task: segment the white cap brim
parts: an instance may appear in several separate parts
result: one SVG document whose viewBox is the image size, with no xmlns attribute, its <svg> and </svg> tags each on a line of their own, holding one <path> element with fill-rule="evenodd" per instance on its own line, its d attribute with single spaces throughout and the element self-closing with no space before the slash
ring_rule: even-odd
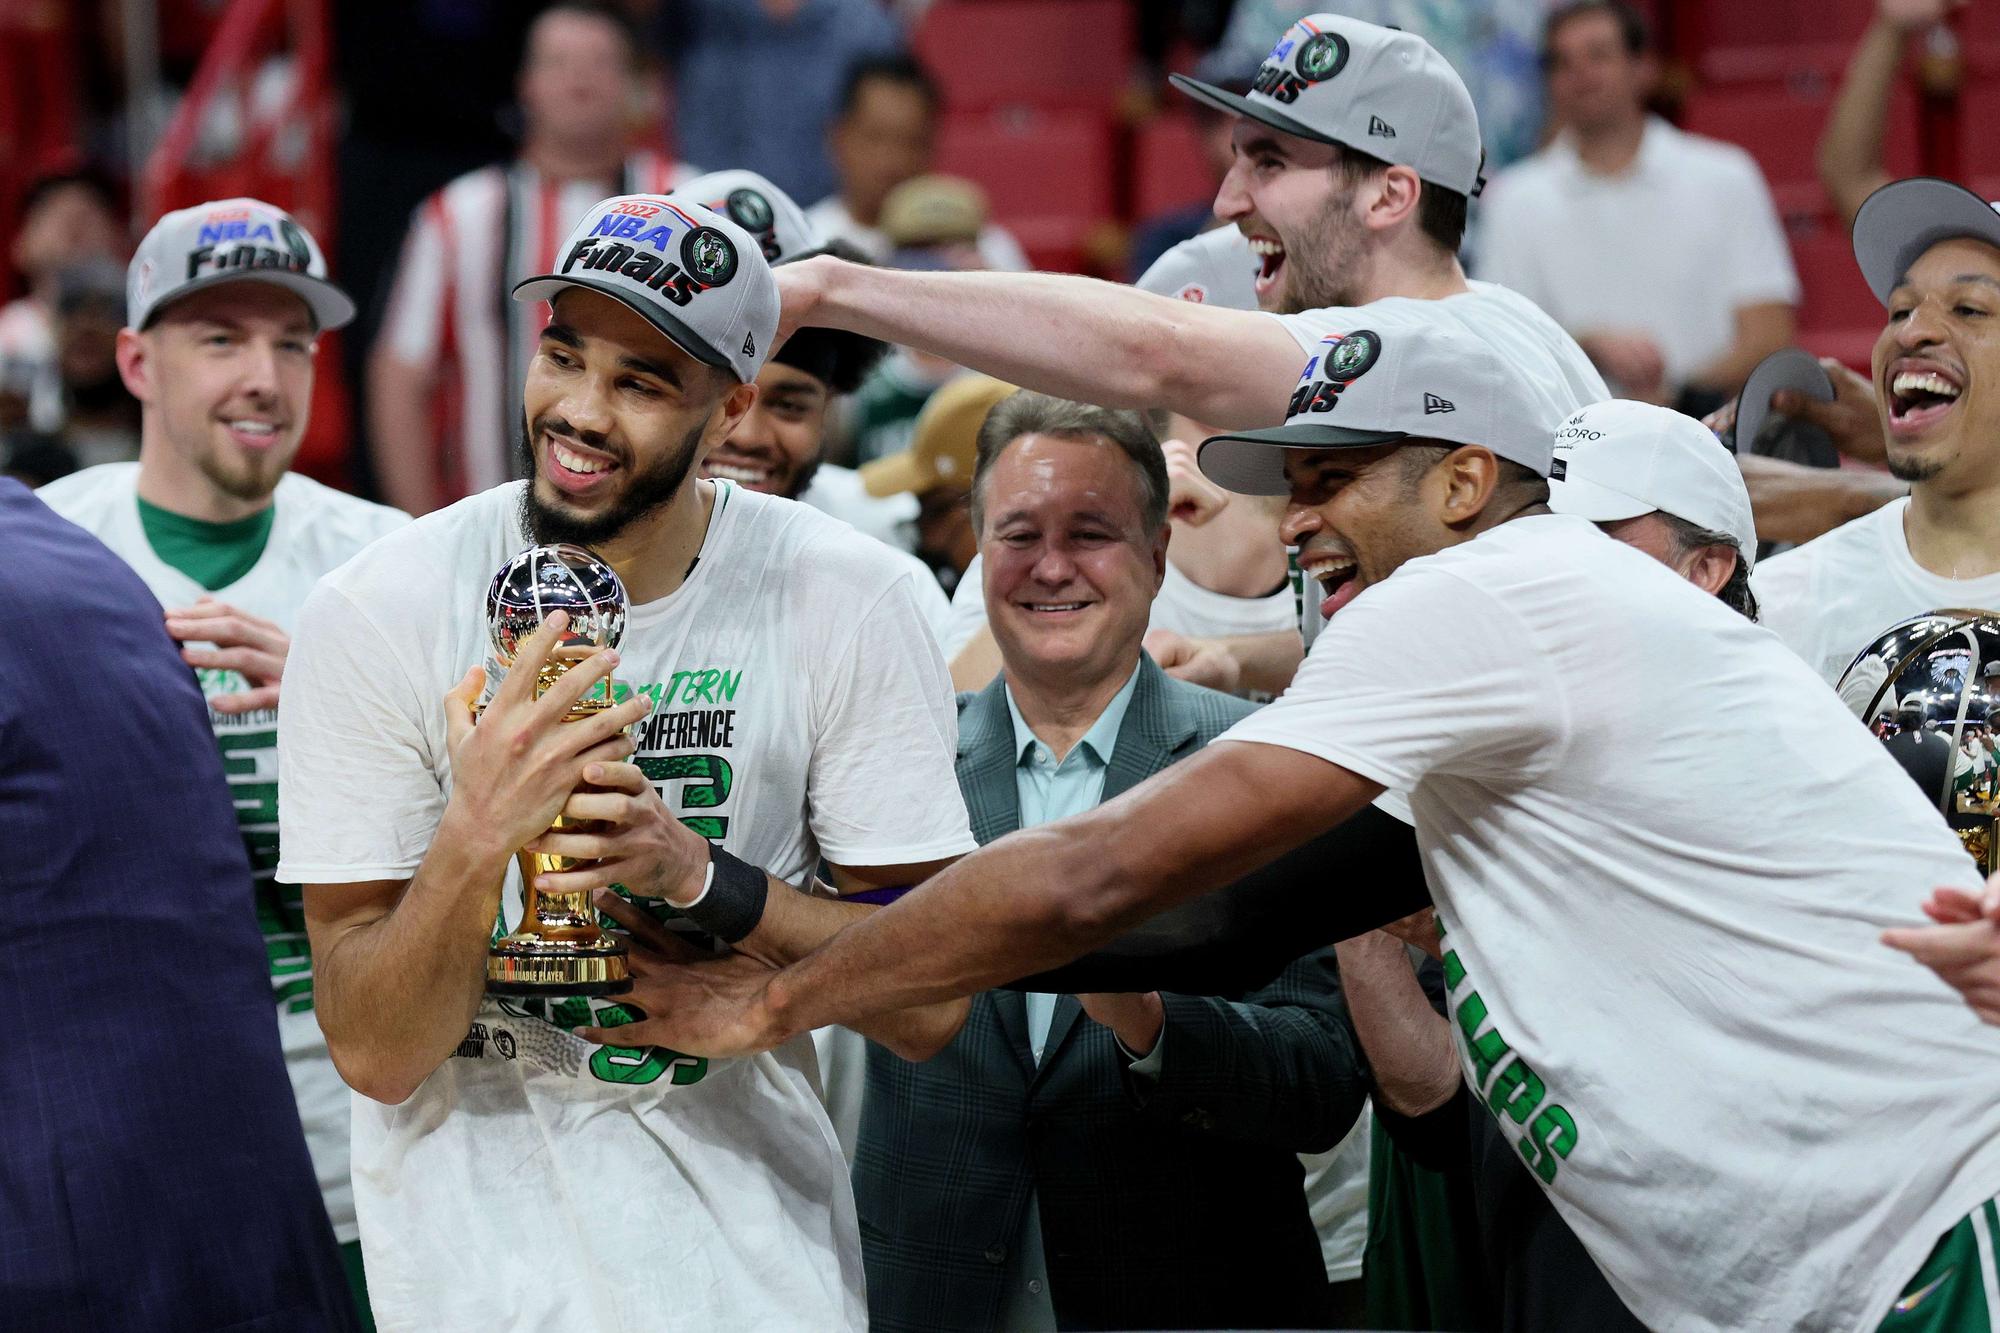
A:
<svg viewBox="0 0 2000 1333">
<path fill-rule="evenodd" d="M 1594 523 L 1617 521 L 1656 512 L 1658 506 L 1588 480 L 1560 480 L 1550 479 L 1550 507 L 1553 512 L 1582 518 Z"/>
</svg>

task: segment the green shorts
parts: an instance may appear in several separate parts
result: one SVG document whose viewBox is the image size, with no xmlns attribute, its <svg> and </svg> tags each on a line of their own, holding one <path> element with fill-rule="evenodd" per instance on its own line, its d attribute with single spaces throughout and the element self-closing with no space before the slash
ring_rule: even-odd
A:
<svg viewBox="0 0 2000 1333">
<path fill-rule="evenodd" d="M 1989 1200 L 1944 1235 L 1879 1327 L 1879 1333 L 2000 1333 L 2000 1271 L 1996 1271 L 1996 1252 L 2000 1250 L 2000 1210 Z"/>
</svg>

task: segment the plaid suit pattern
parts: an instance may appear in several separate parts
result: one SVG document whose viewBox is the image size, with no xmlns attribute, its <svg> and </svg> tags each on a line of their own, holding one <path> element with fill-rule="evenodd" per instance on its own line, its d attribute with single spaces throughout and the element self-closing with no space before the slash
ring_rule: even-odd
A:
<svg viewBox="0 0 2000 1333">
<path fill-rule="evenodd" d="M 995 1328 L 1011 1256 L 1032 1190 L 1038 1191 L 1051 1293 L 1064 1328 L 1317 1324 L 1326 1296 L 1323 1270 L 1294 1152 L 1331 1146 L 1352 1123 L 1366 1094 L 1329 949 L 1303 959 L 1248 1002 L 1166 995 L 1168 1056 L 1159 1085 L 1143 1093 L 1131 1083 L 1110 1031 L 1084 1017 L 1074 996 L 1058 1000 L 1039 1068 L 1030 1054 L 1022 996 L 1005 990 L 979 995 L 957 1040 L 930 1063 L 911 1064 L 872 1044 L 854 1180 L 867 1268 L 872 1326 L 879 1331 Z M 1253 708 L 1242 700 L 1171 679 L 1142 656 L 1139 679 L 1105 775 L 1106 801 L 1199 748 Z M 1002 681 L 962 697 L 958 775 L 975 835 L 983 845 L 1018 828 L 1016 749 Z"/>
</svg>

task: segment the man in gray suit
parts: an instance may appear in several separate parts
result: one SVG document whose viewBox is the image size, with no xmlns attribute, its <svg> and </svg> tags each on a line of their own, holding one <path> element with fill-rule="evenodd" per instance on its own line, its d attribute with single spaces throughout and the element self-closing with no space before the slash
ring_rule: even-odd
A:
<svg viewBox="0 0 2000 1333">
<path fill-rule="evenodd" d="M 1339 1311 L 1326 1280 L 1295 1153 L 1330 1148 L 1356 1120 L 1366 1092 L 1330 949 L 1300 959 L 1266 988 L 1233 1000 L 1150 992 L 1061 996 L 999 991 L 977 996 L 959 1037 L 934 1060 L 917 1065 L 872 1046 L 854 1180 L 876 1330 L 1331 1325 Z M 1252 708 L 1239 699 L 1167 677 L 1140 649 L 1167 552 L 1167 477 L 1159 445 L 1142 417 L 1022 392 L 995 407 L 980 436 L 971 504 L 984 560 L 989 618 L 1005 664 L 1001 677 L 976 695 L 962 695 L 957 773 L 979 842 L 1092 807 L 1195 751 Z"/>
</svg>

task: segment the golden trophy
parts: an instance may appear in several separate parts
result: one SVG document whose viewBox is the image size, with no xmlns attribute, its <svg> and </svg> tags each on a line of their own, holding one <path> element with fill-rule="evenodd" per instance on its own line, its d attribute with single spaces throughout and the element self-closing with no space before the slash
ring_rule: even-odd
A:
<svg viewBox="0 0 2000 1333">
<path fill-rule="evenodd" d="M 496 573 L 487 594 L 486 618 L 496 662 L 511 669 L 519 645 L 558 610 L 570 616 L 566 633 L 538 674 L 535 691 L 537 698 L 590 650 L 615 648 L 623 637 L 628 601 L 621 582 L 610 566 L 584 547 L 565 544 L 531 547 L 512 558 Z M 536 876 L 575 868 L 577 859 L 522 850 L 516 856 L 523 887 L 523 908 L 519 925 L 492 945 L 487 962 L 487 992 L 512 996 L 609 996 L 631 990 L 625 945 L 600 927 L 588 891 L 546 894 L 536 888 Z M 608 677 L 568 710 L 564 722 L 579 721 L 615 705 L 612 683 Z M 558 816 L 552 829 L 577 828 L 579 823 Z"/>
</svg>

